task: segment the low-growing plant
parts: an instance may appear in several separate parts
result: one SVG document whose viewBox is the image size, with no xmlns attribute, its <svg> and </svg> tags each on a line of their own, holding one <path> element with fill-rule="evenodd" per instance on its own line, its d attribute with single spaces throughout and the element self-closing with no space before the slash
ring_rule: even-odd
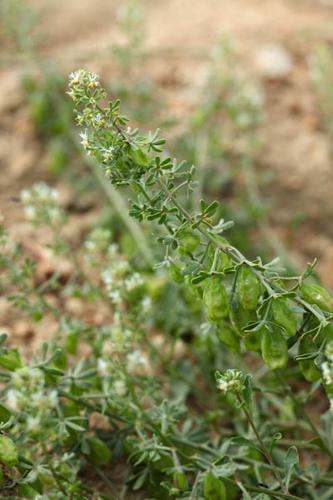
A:
<svg viewBox="0 0 333 500">
<path fill-rule="evenodd" d="M 71 74 L 69 92 L 74 101 L 82 145 L 90 158 L 101 165 L 105 183 L 124 189 L 132 199 L 130 213 L 140 223 L 153 224 L 152 229 L 165 253 L 162 262 L 156 263 L 154 253 L 143 267 L 138 258 L 129 259 L 121 251 L 107 225 L 92 227 L 79 247 L 69 236 L 70 217 L 61 205 L 56 191 L 41 182 L 20 194 L 26 216 L 46 245 L 31 246 L 15 243 L 2 227 L 0 238 L 0 284 L 18 318 L 26 317 L 31 329 L 47 332 L 47 340 L 30 355 L 14 344 L 4 331 L 0 339 L 1 395 L 0 404 L 0 489 L 2 498 L 99 499 L 156 498 L 199 499 L 330 499 L 333 494 L 332 460 L 333 455 L 331 402 L 333 398 L 332 330 L 333 298 L 312 277 L 313 263 L 299 276 L 287 275 L 276 260 L 264 264 L 259 257 L 250 261 L 224 236 L 233 222 L 217 219 L 219 203 L 201 200 L 195 207 L 196 176 L 194 166 L 172 159 L 166 152 L 158 131 L 144 135 L 128 126 L 128 120 L 120 114 L 119 101 L 105 103 L 106 94 L 97 75 L 81 70 Z M 44 258 L 52 263 L 41 267 Z"/>
</svg>

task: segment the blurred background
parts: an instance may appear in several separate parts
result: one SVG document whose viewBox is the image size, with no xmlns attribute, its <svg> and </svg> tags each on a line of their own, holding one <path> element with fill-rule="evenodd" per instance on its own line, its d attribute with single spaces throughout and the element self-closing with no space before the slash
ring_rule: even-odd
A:
<svg viewBox="0 0 333 500">
<path fill-rule="evenodd" d="M 229 237 L 250 255 L 281 256 L 290 269 L 298 269 L 316 256 L 319 261 L 317 270 L 324 283 L 333 288 L 333 174 L 332 161 L 333 107 L 333 1 L 327 0 L 125 0 L 118 2 L 111 0 L 0 0 L 0 219 L 18 239 L 32 238 L 31 229 L 24 223 L 19 198 L 19 191 L 37 181 L 46 181 L 59 189 L 64 206 L 72 213 L 71 232 L 77 242 L 94 220 L 108 221 L 119 231 L 129 223 L 124 210 L 128 201 L 106 185 L 97 167 L 82 153 L 72 116 L 72 104 L 66 95 L 67 75 L 80 67 L 99 73 L 111 97 L 121 99 L 124 113 L 138 126 L 145 130 L 161 127 L 172 155 L 189 160 L 198 166 L 199 193 L 222 201 L 223 216 L 237 221 Z"/>
</svg>

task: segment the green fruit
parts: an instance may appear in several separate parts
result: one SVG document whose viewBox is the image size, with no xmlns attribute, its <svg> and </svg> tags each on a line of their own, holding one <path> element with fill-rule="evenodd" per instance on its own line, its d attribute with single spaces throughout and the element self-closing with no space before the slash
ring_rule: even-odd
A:
<svg viewBox="0 0 333 500">
<path fill-rule="evenodd" d="M 331 323 L 326 326 L 327 327 L 322 328 L 320 332 L 316 338 L 316 343 L 319 347 L 324 341 L 327 343 L 333 341 L 333 324 Z"/>
<path fill-rule="evenodd" d="M 233 304 L 230 315 L 231 322 L 234 327 L 239 335 L 243 336 L 248 334 L 244 331 L 250 323 L 256 321 L 257 319 L 255 312 L 244 309 L 239 303 L 235 303 L 237 304 Z"/>
<path fill-rule="evenodd" d="M 244 338 L 243 336 L 243 341 L 245 346 L 248 351 L 259 352 L 260 354 L 261 349 L 262 333 L 262 329 L 258 329 L 260 330 L 251 331 L 245 334 Z"/>
<path fill-rule="evenodd" d="M 271 331 L 266 328 L 262 335 L 261 346 L 262 356 L 267 366 L 272 369 L 282 368 L 285 367 L 288 361 L 288 347 L 287 342 L 285 338 L 280 331 L 277 330 Z"/>
<path fill-rule="evenodd" d="M 321 378 L 321 372 L 314 362 L 314 359 L 304 359 L 299 361 L 299 365 L 302 373 L 305 379 L 311 382 L 315 382 Z M 306 335 L 301 338 L 299 345 L 299 349 L 298 354 L 309 354 L 317 351 L 318 349 L 313 339 L 310 335 Z"/>
<path fill-rule="evenodd" d="M 232 267 L 232 260 L 230 256 L 223 252 L 220 252 L 218 256 L 215 268 L 215 270 L 219 272 L 223 272 L 226 269 Z M 210 265 L 212 265 L 214 258 L 216 250 L 215 246 L 210 246 L 209 251 L 208 249 L 208 254 L 210 261 Z M 221 243 L 226 244 L 227 242 L 224 238 L 218 237 L 217 242 L 221 241 Z"/>
<path fill-rule="evenodd" d="M 111 451 L 107 445 L 102 441 L 96 437 L 92 437 L 87 439 L 89 447 L 89 461 L 97 465 L 104 465 L 110 462 L 112 455 Z"/>
<path fill-rule="evenodd" d="M 0 463 L 1 463 L 8 467 L 12 467 L 18 463 L 18 454 L 17 449 L 15 444 L 11 439 L 6 436 L 2 435 L 0 435 Z"/>
<path fill-rule="evenodd" d="M 256 309 L 260 296 L 260 285 L 259 281 L 252 270 L 246 265 L 242 265 L 238 273 L 237 278 L 236 289 L 239 301 L 242 307 L 246 310 L 252 310 Z"/>
<path fill-rule="evenodd" d="M 329 292 L 325 289 L 319 285 L 315 284 L 309 284 L 303 283 L 300 287 L 301 292 L 304 299 L 311 304 L 317 305 L 321 309 L 328 312 L 333 313 L 333 299 Z"/>
<path fill-rule="evenodd" d="M 199 245 L 200 243 L 200 236 L 196 234 L 189 230 L 184 230 L 178 234 L 179 248 L 179 253 L 182 254 L 193 253 Z"/>
<path fill-rule="evenodd" d="M 236 333 L 230 326 L 230 325 L 224 322 L 222 322 L 218 324 L 218 328 L 217 333 L 219 340 L 227 347 L 232 351 L 237 352 L 241 351 L 240 350 L 240 342 L 239 338 Z"/>
<path fill-rule="evenodd" d="M 178 283 L 182 283 L 184 280 L 184 276 L 181 270 L 176 264 L 172 262 L 169 267 L 169 272 L 170 278 L 174 281 Z"/>
<path fill-rule="evenodd" d="M 274 321 L 278 324 L 283 327 L 285 336 L 287 337 L 291 337 L 295 335 L 297 331 L 297 320 L 296 316 L 291 307 L 288 300 L 283 299 L 279 298 L 272 301 L 272 310 Z"/>
<path fill-rule="evenodd" d="M 217 276 L 212 277 L 207 279 L 204 283 L 203 301 L 207 308 L 208 318 L 212 321 L 217 321 L 222 319 L 226 317 L 229 313 L 229 309 L 228 296 L 224 285 L 221 280 L 221 278 Z"/>
</svg>

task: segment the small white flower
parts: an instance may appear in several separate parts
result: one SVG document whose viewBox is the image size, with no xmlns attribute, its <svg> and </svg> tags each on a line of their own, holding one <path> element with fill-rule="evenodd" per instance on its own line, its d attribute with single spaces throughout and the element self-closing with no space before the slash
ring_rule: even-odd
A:
<svg viewBox="0 0 333 500">
<path fill-rule="evenodd" d="M 109 292 L 109 296 L 114 304 L 118 304 L 122 303 L 122 298 L 119 290 L 114 290 Z"/>
<path fill-rule="evenodd" d="M 28 416 L 26 424 L 27 426 L 27 430 L 33 433 L 39 432 L 41 429 L 41 421 L 39 417 Z"/>
<path fill-rule="evenodd" d="M 111 269 L 106 269 L 108 270 L 104 270 L 101 275 L 103 281 L 105 285 L 110 286 L 113 284 L 114 280 L 113 273 L 112 275 Z"/>
<path fill-rule="evenodd" d="M 148 297 L 144 297 L 141 303 L 143 312 L 146 312 L 150 310 L 152 306 L 152 302 L 151 298 L 147 296 Z"/>
<path fill-rule="evenodd" d="M 105 360 L 101 358 L 98 358 L 97 363 L 97 370 L 99 375 L 104 376 L 108 375 L 109 371 L 109 369 L 108 362 Z"/>
<path fill-rule="evenodd" d="M 114 256 L 119 250 L 118 244 L 114 243 L 112 244 L 108 247 L 108 252 L 109 256 Z"/>
<path fill-rule="evenodd" d="M 131 291 L 138 287 L 139 286 L 141 286 L 144 282 L 140 274 L 136 272 L 137 273 L 132 274 L 130 277 L 125 280 L 124 284 L 127 291 Z"/>
<path fill-rule="evenodd" d="M 147 359 L 140 350 L 137 350 L 127 355 L 127 366 L 128 370 L 130 373 L 134 373 L 138 371 L 143 372 L 141 371 L 146 371 L 148 368 L 148 363 Z"/>
<path fill-rule="evenodd" d="M 85 71 L 81 69 L 74 72 L 70 73 L 69 78 L 69 84 L 70 86 L 75 85 L 79 85 L 77 84 L 82 83 L 85 72 Z"/>
<path fill-rule="evenodd" d="M 21 405 L 19 404 L 19 400 L 17 392 L 11 389 L 7 393 L 6 405 L 11 409 L 15 411 L 18 411 L 20 408 L 21 410 Z"/>
<path fill-rule="evenodd" d="M 89 145 L 89 141 L 88 134 L 85 132 L 80 132 L 81 141 L 80 142 L 84 149 L 88 149 L 87 148 Z"/>
<path fill-rule="evenodd" d="M 58 403 L 58 394 L 56 390 L 51 390 L 48 395 L 47 398 L 48 404 L 49 402 L 49 407 L 54 408 Z"/>
<path fill-rule="evenodd" d="M 120 379 L 121 380 L 118 380 L 114 381 L 113 386 L 115 393 L 119 396 L 123 396 L 126 394 L 127 390 L 126 384 L 125 381 Z"/>
<path fill-rule="evenodd" d="M 328 362 L 325 362 L 321 364 L 322 371 L 323 373 L 323 377 L 327 385 L 332 385 L 333 381 L 333 379 L 332 374 L 333 376 L 332 369 Z"/>
</svg>

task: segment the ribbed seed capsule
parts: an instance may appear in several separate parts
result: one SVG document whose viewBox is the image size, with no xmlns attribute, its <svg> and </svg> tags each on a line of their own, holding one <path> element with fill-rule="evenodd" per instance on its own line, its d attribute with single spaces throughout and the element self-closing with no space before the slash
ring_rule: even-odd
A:
<svg viewBox="0 0 333 500">
<path fill-rule="evenodd" d="M 224 318 L 228 315 L 229 311 L 229 306 L 227 293 L 224 285 L 221 280 L 221 278 L 217 276 L 213 276 L 205 281 L 205 285 L 203 295 L 203 301 L 207 308 L 208 318 L 212 321 L 216 321 L 220 320 Z"/>
<path fill-rule="evenodd" d="M 321 286 L 316 284 L 311 284 L 303 283 L 300 287 L 301 292 L 304 299 L 311 304 L 316 305 L 323 310 L 328 312 L 333 313 L 333 299 L 329 292 Z"/>
<path fill-rule="evenodd" d="M 251 322 L 255 322 L 257 319 L 256 315 L 254 311 L 245 310 L 239 303 L 234 303 L 231 310 L 230 317 L 232 324 L 236 330 L 238 334 L 242 336 L 247 334 L 245 330 Z"/>
<path fill-rule="evenodd" d="M 200 243 L 200 237 L 198 234 L 194 234 L 191 230 L 185 230 L 180 233 L 179 233 L 177 237 L 180 245 L 179 248 L 179 253 L 182 254 L 193 253 L 199 245 Z"/>
<path fill-rule="evenodd" d="M 297 320 L 296 316 L 289 303 L 289 301 L 281 298 L 279 298 L 272 301 L 272 312 L 274 320 L 277 324 L 283 327 L 285 336 L 287 337 L 291 337 L 295 335 L 297 331 Z"/>
<path fill-rule="evenodd" d="M 261 349 L 261 344 L 263 332 L 263 328 L 258 330 L 251 331 L 247 333 L 246 333 L 243 339 L 244 344 L 247 350 L 260 353 Z"/>
<path fill-rule="evenodd" d="M 236 333 L 229 324 L 225 322 L 222 322 L 218 324 L 217 335 L 220 341 L 227 347 L 232 351 L 237 352 L 241 351 L 240 350 L 240 341 L 238 336 Z"/>
<path fill-rule="evenodd" d="M 252 270 L 246 265 L 242 265 L 239 270 L 237 278 L 236 289 L 239 301 L 242 307 L 247 310 L 252 310 L 256 309 L 259 300 L 260 294 L 260 284 L 257 278 Z"/>
<path fill-rule="evenodd" d="M 314 359 L 303 359 L 299 361 L 299 365 L 302 373 L 305 379 L 312 382 L 319 380 L 321 376 L 321 372 L 314 362 Z M 313 339 L 310 335 L 306 335 L 301 338 L 299 345 L 299 354 L 309 354 L 317 351 L 318 349 Z"/>
<path fill-rule="evenodd" d="M 182 283 L 184 280 L 184 276 L 180 268 L 173 262 L 172 262 L 169 267 L 169 274 L 171 279 L 177 283 Z"/>
<path fill-rule="evenodd" d="M 261 341 L 261 346 L 262 356 L 267 366 L 272 369 L 282 368 L 285 367 L 288 361 L 288 346 L 286 340 L 280 331 L 271 331 L 266 328 L 263 333 Z"/>
</svg>

